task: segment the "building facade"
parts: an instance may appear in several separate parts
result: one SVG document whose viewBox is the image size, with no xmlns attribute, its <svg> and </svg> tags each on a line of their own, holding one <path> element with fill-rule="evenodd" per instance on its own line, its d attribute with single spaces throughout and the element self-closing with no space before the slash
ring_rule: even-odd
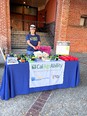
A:
<svg viewBox="0 0 87 116">
<path fill-rule="evenodd" d="M 15 31 L 19 28 L 20 31 L 21 29 L 25 30 L 25 32 L 28 27 L 26 22 L 21 22 L 23 23 L 18 25 L 18 24 L 14 19 L 16 16 L 24 21 L 25 19 L 28 20 L 30 19 L 37 22 L 45 22 L 45 23 L 47 27 L 52 29 L 53 27 L 52 34 L 53 32 L 54 38 L 54 48 L 55 50 L 57 41 L 70 41 L 70 51 L 73 52 L 87 52 L 87 8 L 86 10 L 87 5 L 87 1 L 85 0 L 46 0 L 45 4 L 41 7 L 38 7 L 38 9 L 35 16 L 34 14 L 33 16 L 25 14 L 23 16 L 23 12 L 22 11 L 22 15 L 13 13 L 10 11 L 11 5 L 9 0 L 4 0 L 0 2 L 0 47 L 4 48 L 6 51 L 7 52 L 11 51 L 11 29 L 15 30 Z M 41 23 L 38 23 L 37 26 L 41 28 L 45 24 Z M 56 28 L 53 28 L 54 26 Z M 26 11 L 27 13 L 27 10 Z M 22 25 L 22 28 L 21 26 Z M 16 28 L 13 28 L 14 27 Z"/>
</svg>

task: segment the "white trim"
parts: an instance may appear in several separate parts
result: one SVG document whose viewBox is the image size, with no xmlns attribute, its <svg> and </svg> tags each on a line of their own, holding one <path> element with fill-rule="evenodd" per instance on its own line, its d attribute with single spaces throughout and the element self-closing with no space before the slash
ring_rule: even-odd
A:
<svg viewBox="0 0 87 116">
<path fill-rule="evenodd" d="M 45 9 L 45 5 L 44 5 L 40 7 L 38 7 L 38 11 L 40 11 L 44 9 Z"/>
<path fill-rule="evenodd" d="M 85 18 L 80 18 L 80 26 L 84 26 L 84 24 Z"/>
<path fill-rule="evenodd" d="M 49 0 L 46 0 L 45 6 L 46 6 Z"/>
<path fill-rule="evenodd" d="M 44 9 L 45 9 L 46 6 L 49 0 L 46 0 L 46 1 L 45 5 L 44 5 L 40 7 L 38 7 L 38 11 L 40 11 Z"/>
</svg>

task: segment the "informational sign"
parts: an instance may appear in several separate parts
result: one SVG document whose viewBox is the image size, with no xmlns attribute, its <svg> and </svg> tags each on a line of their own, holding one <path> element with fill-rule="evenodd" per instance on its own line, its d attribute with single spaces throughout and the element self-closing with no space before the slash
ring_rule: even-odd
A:
<svg viewBox="0 0 87 116">
<path fill-rule="evenodd" d="M 18 62 L 17 57 L 7 57 L 7 65 L 18 64 Z"/>
<path fill-rule="evenodd" d="M 63 79 L 65 64 L 65 62 L 61 60 L 57 61 L 53 61 L 43 62 L 35 62 L 29 63 L 29 68 L 30 66 L 29 71 L 30 73 L 29 78 L 30 76 L 29 81 L 29 88 L 41 87 L 46 86 L 61 84 L 63 84 Z"/>
<path fill-rule="evenodd" d="M 56 54 L 63 55 L 69 55 L 70 47 L 70 42 L 68 41 L 58 41 L 56 47 Z"/>
</svg>

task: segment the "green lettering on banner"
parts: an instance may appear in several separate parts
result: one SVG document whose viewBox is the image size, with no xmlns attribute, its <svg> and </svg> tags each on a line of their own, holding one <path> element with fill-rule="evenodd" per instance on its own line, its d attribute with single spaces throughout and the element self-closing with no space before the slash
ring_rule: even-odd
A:
<svg viewBox="0 0 87 116">
<path fill-rule="evenodd" d="M 32 69 L 46 69 L 59 68 L 57 67 L 61 68 L 62 66 L 62 64 L 54 63 L 50 64 L 36 64 L 38 65 L 34 64 L 32 65 Z"/>
<path fill-rule="evenodd" d="M 43 63 L 42 65 L 38 64 L 37 67 L 37 69 L 43 69 Z"/>
<path fill-rule="evenodd" d="M 39 65 L 41 64 L 36 64 L 38 65 L 32 65 L 32 69 L 43 69 L 43 64 Z"/>
<path fill-rule="evenodd" d="M 32 69 L 36 69 L 36 65 L 32 65 Z"/>
<path fill-rule="evenodd" d="M 60 67 L 61 69 L 62 65 L 57 63 L 55 64 L 51 64 L 51 68 L 56 68 Z"/>
<path fill-rule="evenodd" d="M 50 65 L 49 64 L 45 64 L 47 65 L 44 65 L 44 69 L 50 69 Z"/>
<path fill-rule="evenodd" d="M 63 64 L 56 64 L 56 67 L 60 67 L 61 69 L 62 65 Z"/>
</svg>

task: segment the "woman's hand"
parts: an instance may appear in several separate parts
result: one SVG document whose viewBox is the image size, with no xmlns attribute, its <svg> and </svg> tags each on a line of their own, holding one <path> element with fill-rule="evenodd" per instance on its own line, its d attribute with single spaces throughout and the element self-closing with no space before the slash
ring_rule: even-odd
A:
<svg viewBox="0 0 87 116">
<path fill-rule="evenodd" d="M 36 46 L 36 48 L 35 46 L 36 50 L 40 49 L 40 46 Z"/>
<path fill-rule="evenodd" d="M 27 39 L 27 44 L 33 48 L 35 51 L 36 49 L 36 47 L 31 44 L 29 39 L 28 41 Z"/>
<path fill-rule="evenodd" d="M 32 49 L 37 50 L 35 46 L 32 47 L 34 48 Z"/>
</svg>

